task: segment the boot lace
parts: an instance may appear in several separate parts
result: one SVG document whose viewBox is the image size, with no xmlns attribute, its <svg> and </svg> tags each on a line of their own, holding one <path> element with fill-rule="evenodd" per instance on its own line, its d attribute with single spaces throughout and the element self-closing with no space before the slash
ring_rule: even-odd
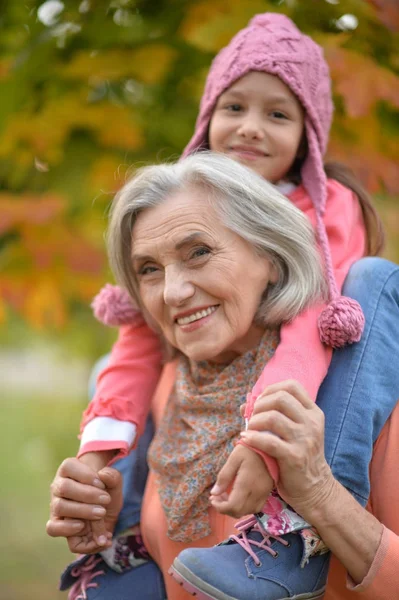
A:
<svg viewBox="0 0 399 600">
<path fill-rule="evenodd" d="M 94 578 L 105 573 L 105 571 L 101 569 L 96 570 L 97 565 L 101 562 L 103 562 L 102 558 L 96 555 L 92 555 L 84 564 L 72 569 L 71 574 L 74 577 L 79 578 L 74 584 L 71 589 L 68 596 L 68 600 L 87 600 L 87 590 L 91 588 L 97 588 L 99 584 L 93 581 Z"/>
<path fill-rule="evenodd" d="M 278 555 L 278 552 L 271 548 L 274 539 L 285 546 L 290 546 L 289 542 L 280 537 L 272 536 L 267 533 L 260 519 L 257 514 L 237 522 L 234 526 L 241 532 L 237 535 L 233 535 L 228 538 L 239 544 L 252 558 L 257 566 L 261 566 L 261 562 L 251 546 L 268 551 L 275 559 Z M 250 531 L 255 531 L 260 533 L 263 539 L 259 541 L 253 539 L 249 539 L 247 535 Z"/>
</svg>

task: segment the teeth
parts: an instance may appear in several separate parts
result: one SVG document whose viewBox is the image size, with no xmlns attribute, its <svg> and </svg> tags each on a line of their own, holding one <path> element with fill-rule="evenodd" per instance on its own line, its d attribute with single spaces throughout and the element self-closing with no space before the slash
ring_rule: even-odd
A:
<svg viewBox="0 0 399 600">
<path fill-rule="evenodd" d="M 205 317 L 213 313 L 217 308 L 217 306 L 213 306 L 208 308 L 201 311 L 196 312 L 189 316 L 177 319 L 177 323 L 180 325 L 184 325 L 188 324 Z"/>
</svg>

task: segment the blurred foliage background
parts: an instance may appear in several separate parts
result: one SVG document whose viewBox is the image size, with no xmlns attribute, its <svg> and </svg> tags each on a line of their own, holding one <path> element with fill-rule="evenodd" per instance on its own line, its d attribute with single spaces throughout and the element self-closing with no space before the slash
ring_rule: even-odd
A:
<svg viewBox="0 0 399 600">
<path fill-rule="evenodd" d="M 387 228 L 388 240 L 385 257 L 399 260 L 399 173 L 398 160 L 399 120 L 399 5 L 397 0 L 51 0 L 0 0 L 0 341 L 0 376 L 2 440 L 1 469 L 5 476 L 0 504 L 3 535 L 0 541 L 0 596 L 6 600 L 62 597 L 55 591 L 59 571 L 69 557 L 63 543 L 46 539 L 44 529 L 48 508 L 48 485 L 61 459 L 76 451 L 76 434 L 80 413 L 86 402 L 85 384 L 93 361 L 110 347 L 116 332 L 101 327 L 91 316 L 90 300 L 109 277 L 103 242 L 109 200 L 135 166 L 179 156 L 192 133 L 206 73 L 213 56 L 254 14 L 269 10 L 288 14 L 296 24 L 324 47 L 333 78 L 336 110 L 328 156 L 350 165 L 375 197 L 376 204 Z"/>
</svg>

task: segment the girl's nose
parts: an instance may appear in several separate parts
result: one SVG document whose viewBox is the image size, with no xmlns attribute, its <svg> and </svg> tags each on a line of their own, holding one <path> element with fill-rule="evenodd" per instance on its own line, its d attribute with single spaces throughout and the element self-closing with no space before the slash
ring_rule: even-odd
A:
<svg viewBox="0 0 399 600">
<path fill-rule="evenodd" d="M 186 277 L 184 271 L 174 268 L 168 268 L 165 269 L 164 290 L 164 301 L 167 305 L 176 307 L 180 306 L 194 295 L 195 291 L 195 287 L 191 281 Z"/>
<path fill-rule="evenodd" d="M 255 139 L 262 140 L 264 137 L 264 133 L 262 123 L 259 117 L 252 115 L 247 115 L 240 123 L 237 130 L 237 134 L 245 139 Z"/>
</svg>

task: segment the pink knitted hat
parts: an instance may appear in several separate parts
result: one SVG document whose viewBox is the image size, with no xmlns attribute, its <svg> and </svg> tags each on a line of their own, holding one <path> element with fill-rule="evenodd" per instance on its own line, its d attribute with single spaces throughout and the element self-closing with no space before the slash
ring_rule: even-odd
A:
<svg viewBox="0 0 399 600">
<path fill-rule="evenodd" d="M 333 108 L 329 70 L 320 46 L 309 37 L 300 32 L 293 22 L 285 15 L 273 13 L 258 14 L 217 55 L 212 64 L 207 78 L 193 137 L 184 150 L 183 157 L 201 149 L 208 149 L 208 128 L 218 97 L 237 80 L 250 71 L 260 71 L 278 76 L 298 98 L 306 111 L 305 125 L 308 153 L 301 169 L 301 179 L 313 203 L 316 213 L 316 230 L 324 258 L 330 296 L 330 303 L 320 316 L 319 323 L 320 334 L 323 342 L 334 347 L 359 341 L 364 327 L 364 317 L 359 304 L 354 300 L 340 296 L 335 280 L 330 249 L 323 219 L 327 196 L 327 182 L 323 164 L 323 156 L 326 150 L 332 118 Z"/>
</svg>

